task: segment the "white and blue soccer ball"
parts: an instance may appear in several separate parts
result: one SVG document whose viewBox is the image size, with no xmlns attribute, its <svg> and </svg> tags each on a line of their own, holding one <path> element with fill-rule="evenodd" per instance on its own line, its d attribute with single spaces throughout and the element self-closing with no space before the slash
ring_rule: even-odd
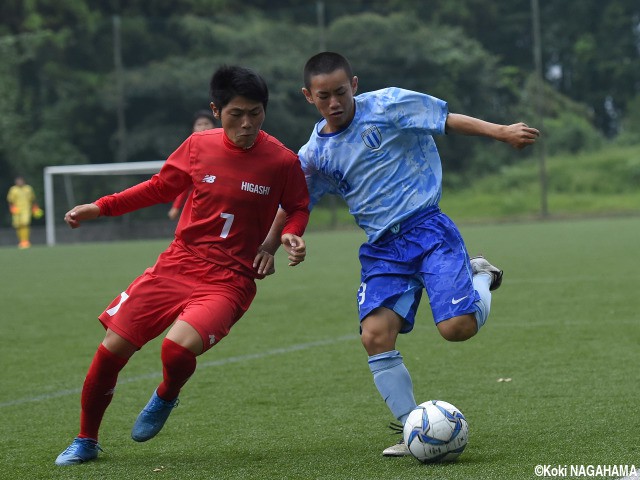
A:
<svg viewBox="0 0 640 480">
<path fill-rule="evenodd" d="M 447 402 L 439 400 L 430 400 L 419 405 L 410 413 L 404 425 L 403 436 L 405 444 L 414 457 L 423 463 L 449 462 L 455 460 L 465 449 L 468 438 L 468 424 L 463 414 L 453 405 Z"/>
</svg>

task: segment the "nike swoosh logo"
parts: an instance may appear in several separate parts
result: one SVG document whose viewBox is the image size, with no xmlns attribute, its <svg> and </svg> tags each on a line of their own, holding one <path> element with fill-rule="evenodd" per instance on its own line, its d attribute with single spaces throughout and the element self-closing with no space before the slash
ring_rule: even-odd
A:
<svg viewBox="0 0 640 480">
<path fill-rule="evenodd" d="M 455 305 L 459 303 L 463 300 L 467 298 L 468 296 L 469 295 L 462 297 L 458 299 L 452 298 L 451 304 Z"/>
</svg>

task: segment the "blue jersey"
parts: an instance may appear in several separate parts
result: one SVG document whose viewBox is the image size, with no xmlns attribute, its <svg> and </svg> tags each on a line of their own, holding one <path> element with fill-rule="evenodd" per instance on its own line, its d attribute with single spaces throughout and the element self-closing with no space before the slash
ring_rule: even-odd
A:
<svg viewBox="0 0 640 480">
<path fill-rule="evenodd" d="M 369 241 L 373 242 L 394 225 L 431 206 L 438 205 L 441 196 L 442 170 L 440 158 L 433 138 L 434 134 L 444 134 L 448 108 L 446 102 L 431 96 L 397 88 L 388 88 L 355 96 L 355 115 L 349 126 L 339 132 L 328 134 L 320 133 L 326 123 L 324 119 L 317 123 L 307 144 L 300 149 L 299 155 L 306 178 L 311 201 L 310 208 L 326 193 L 337 194 L 343 197 L 358 225 L 366 232 Z"/>
</svg>

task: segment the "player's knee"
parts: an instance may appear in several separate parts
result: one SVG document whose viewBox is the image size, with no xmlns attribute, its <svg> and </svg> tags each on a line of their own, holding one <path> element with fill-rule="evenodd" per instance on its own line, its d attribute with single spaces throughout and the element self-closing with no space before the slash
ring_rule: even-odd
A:
<svg viewBox="0 0 640 480">
<path fill-rule="evenodd" d="M 443 321 L 437 324 L 439 332 L 444 339 L 454 342 L 464 341 L 474 336 L 477 332 L 477 324 L 475 318 L 472 314 L 456 317 L 454 317 Z"/>
<path fill-rule="evenodd" d="M 387 329 L 380 329 L 362 328 L 361 341 L 365 349 L 369 355 L 373 355 L 393 350 L 395 349 L 395 344 L 397 336 L 397 332 L 394 332 Z"/>
<path fill-rule="evenodd" d="M 395 348 L 395 341 L 387 335 L 383 335 L 378 332 L 367 331 L 363 330 L 361 337 L 361 341 L 365 349 L 370 356 L 392 350 Z"/>
<path fill-rule="evenodd" d="M 361 339 L 362 343 L 369 355 L 373 355 L 395 349 L 395 343 L 403 322 L 402 318 L 390 310 L 383 308 L 377 308 L 361 322 L 361 330 L 362 328 Z"/>
</svg>

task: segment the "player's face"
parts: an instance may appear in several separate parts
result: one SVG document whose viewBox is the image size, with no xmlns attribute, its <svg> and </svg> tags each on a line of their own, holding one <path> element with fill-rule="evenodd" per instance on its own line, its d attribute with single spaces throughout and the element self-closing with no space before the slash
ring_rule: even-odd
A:
<svg viewBox="0 0 640 480">
<path fill-rule="evenodd" d="M 198 132 L 210 129 L 212 129 L 215 127 L 212 121 L 208 118 L 204 117 L 197 118 L 193 126 L 193 132 Z"/>
<path fill-rule="evenodd" d="M 326 120 L 326 125 L 323 130 L 326 133 L 332 133 L 346 127 L 352 120 L 355 114 L 354 99 L 353 97 L 357 90 L 358 81 L 357 77 L 349 78 L 347 74 L 344 70 L 340 69 L 328 74 L 320 74 L 311 77 L 310 88 L 303 88 L 302 90 L 308 102 L 314 104 L 320 113 Z"/>
<path fill-rule="evenodd" d="M 226 135 L 236 146 L 246 149 L 252 146 L 258 135 L 265 118 L 265 112 L 262 102 L 251 100 L 241 96 L 234 97 L 220 112 L 213 104 L 211 105 L 215 116 L 220 119 L 221 123 Z"/>
</svg>

